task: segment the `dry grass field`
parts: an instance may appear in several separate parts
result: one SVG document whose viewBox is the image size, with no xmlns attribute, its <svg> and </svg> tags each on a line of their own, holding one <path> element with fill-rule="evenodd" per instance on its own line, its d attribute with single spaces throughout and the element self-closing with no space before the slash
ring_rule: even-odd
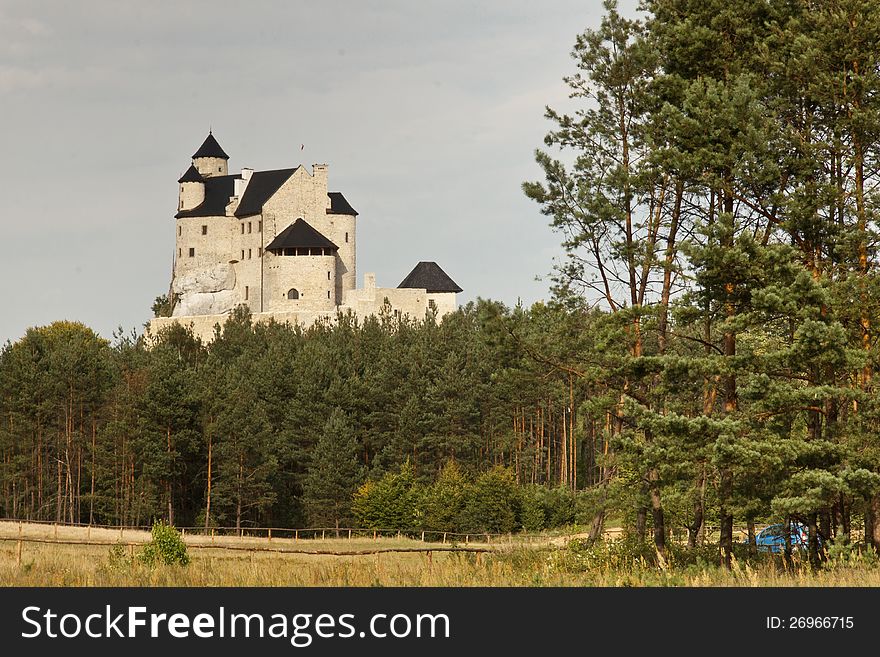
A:
<svg viewBox="0 0 880 657">
<path fill-rule="evenodd" d="M 518 541 L 489 546 L 491 552 L 444 552 L 450 545 L 428 544 L 406 538 L 299 540 L 273 539 L 270 549 L 291 551 L 270 552 L 266 538 L 216 537 L 214 547 L 206 537 L 186 536 L 192 562 L 187 566 L 144 566 L 136 558 L 140 544 L 150 540 L 147 532 L 58 527 L 57 531 L 50 525 L 22 525 L 22 537 L 46 542 L 22 541 L 19 557 L 18 523 L 0 523 L 0 577 L 0 584 L 11 586 L 484 586 L 880 586 L 880 568 L 861 560 L 812 573 L 805 567 L 792 572 L 783 571 L 777 563 L 737 564 L 730 572 L 704 564 L 661 569 L 639 561 L 621 569 L 600 564 L 573 568 L 557 538 L 531 543 Z M 102 545 L 59 542 L 87 540 L 107 542 Z M 370 554 L 328 554 L 369 550 Z"/>
</svg>

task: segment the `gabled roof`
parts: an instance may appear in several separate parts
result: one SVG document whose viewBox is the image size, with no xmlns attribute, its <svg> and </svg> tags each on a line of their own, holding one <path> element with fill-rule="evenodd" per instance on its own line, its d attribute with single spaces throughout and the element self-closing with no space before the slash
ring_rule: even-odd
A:
<svg viewBox="0 0 880 657">
<path fill-rule="evenodd" d="M 463 290 L 434 262 L 420 262 L 416 266 L 406 277 L 397 288 L 408 288 L 425 289 L 428 293 L 443 292 L 462 292 Z"/>
<path fill-rule="evenodd" d="M 291 169 L 273 170 L 253 173 L 248 183 L 243 196 L 235 212 L 236 217 L 248 216 L 262 213 L 263 204 L 291 177 L 298 167 Z"/>
<path fill-rule="evenodd" d="M 192 164 L 178 181 L 178 183 L 191 182 L 203 182 L 203 179 L 201 175 L 195 167 Z"/>
<path fill-rule="evenodd" d="M 266 248 L 267 252 L 286 248 L 329 248 L 335 250 L 339 248 L 331 241 L 310 225 L 303 218 L 298 218 L 295 222 L 282 231 Z"/>
<path fill-rule="evenodd" d="M 230 158 L 228 157 L 210 131 L 209 134 L 203 143 L 196 152 L 192 156 L 193 159 L 205 157 L 209 157 L 220 158 L 228 160 Z"/>
<path fill-rule="evenodd" d="M 329 192 L 328 195 L 330 199 L 331 205 L 326 214 L 342 214 L 358 216 L 358 213 L 352 207 L 340 192 Z"/>
<path fill-rule="evenodd" d="M 234 194 L 234 180 L 241 178 L 241 174 L 222 176 L 214 176 L 204 179 L 205 189 L 205 200 L 198 206 L 192 209 L 178 212 L 175 216 L 176 218 L 185 217 L 225 216 L 230 197 Z"/>
</svg>

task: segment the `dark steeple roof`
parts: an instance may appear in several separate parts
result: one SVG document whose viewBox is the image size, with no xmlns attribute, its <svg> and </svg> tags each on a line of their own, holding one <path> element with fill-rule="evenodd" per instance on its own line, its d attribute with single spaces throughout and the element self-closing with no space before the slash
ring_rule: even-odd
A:
<svg viewBox="0 0 880 657">
<path fill-rule="evenodd" d="M 328 195 L 330 199 L 331 205 L 326 214 L 342 214 L 358 216 L 358 213 L 352 207 L 340 192 L 329 192 Z"/>
<path fill-rule="evenodd" d="M 273 170 L 253 173 L 249 181 L 235 213 L 236 217 L 241 217 L 260 214 L 264 203 L 291 177 L 298 167 L 293 169 Z"/>
<path fill-rule="evenodd" d="M 205 200 L 198 206 L 190 210 L 181 211 L 176 214 L 175 218 L 186 217 L 225 216 L 230 197 L 234 194 L 234 180 L 241 178 L 241 174 L 222 176 L 214 176 L 204 179 L 205 189 Z"/>
<path fill-rule="evenodd" d="M 203 182 L 203 178 L 196 168 L 192 164 L 178 181 L 178 183 L 191 182 Z"/>
<path fill-rule="evenodd" d="M 215 158 L 229 159 L 228 155 L 223 150 L 210 131 L 209 134 L 198 150 L 193 154 L 192 158 L 194 159 L 206 157 Z"/>
<path fill-rule="evenodd" d="M 425 289 L 428 293 L 443 292 L 462 292 L 463 290 L 434 262 L 420 262 L 406 277 L 397 288 L 408 288 Z"/>
<path fill-rule="evenodd" d="M 298 218 L 295 222 L 282 231 L 266 248 L 267 252 L 287 248 L 326 248 L 337 250 L 338 248 L 335 244 L 311 226 L 303 218 Z"/>
</svg>

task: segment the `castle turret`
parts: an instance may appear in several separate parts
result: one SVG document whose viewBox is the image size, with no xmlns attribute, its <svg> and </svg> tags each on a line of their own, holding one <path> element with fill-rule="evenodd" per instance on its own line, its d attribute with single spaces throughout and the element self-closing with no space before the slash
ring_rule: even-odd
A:
<svg viewBox="0 0 880 657">
<path fill-rule="evenodd" d="M 180 186 L 179 191 L 179 197 L 178 210 L 185 211 L 190 210 L 202 204 L 205 198 L 205 187 L 204 180 L 199 172 L 194 166 L 191 166 L 178 181 Z"/>
<path fill-rule="evenodd" d="M 210 131 L 209 134 L 203 143 L 196 152 L 192 156 L 194 166 L 202 177 L 206 177 L 223 176 L 228 175 L 228 157 Z"/>
</svg>

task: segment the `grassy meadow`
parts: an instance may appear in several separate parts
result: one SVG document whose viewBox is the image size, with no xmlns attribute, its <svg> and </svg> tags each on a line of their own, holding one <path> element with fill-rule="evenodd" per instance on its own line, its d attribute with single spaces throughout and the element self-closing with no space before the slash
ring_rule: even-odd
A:
<svg viewBox="0 0 880 657">
<path fill-rule="evenodd" d="M 328 552 L 420 549 L 449 547 L 404 538 L 301 540 L 273 540 L 272 549 L 296 550 L 300 552 L 266 552 L 267 540 L 230 538 L 212 548 L 204 537 L 186 536 L 191 563 L 187 566 L 143 565 L 137 558 L 141 546 L 135 544 L 149 540 L 148 532 L 119 531 L 61 527 L 56 537 L 52 526 L 26 525 L 22 537 L 40 540 L 78 540 L 88 530 L 92 540 L 122 540 L 118 545 L 91 545 L 22 541 L 20 558 L 16 523 L 1 523 L 0 532 L 0 574 L 0 584 L 11 586 L 501 586 L 880 586 L 880 569 L 874 560 L 855 555 L 833 561 L 815 573 L 804 563 L 786 571 L 778 559 L 765 558 L 736 560 L 730 572 L 713 565 L 711 551 L 680 561 L 673 555 L 663 564 L 613 538 L 593 547 L 549 536 L 542 540 L 517 540 L 491 547 L 493 552 L 386 552 L 358 555 L 333 555 Z"/>
</svg>

